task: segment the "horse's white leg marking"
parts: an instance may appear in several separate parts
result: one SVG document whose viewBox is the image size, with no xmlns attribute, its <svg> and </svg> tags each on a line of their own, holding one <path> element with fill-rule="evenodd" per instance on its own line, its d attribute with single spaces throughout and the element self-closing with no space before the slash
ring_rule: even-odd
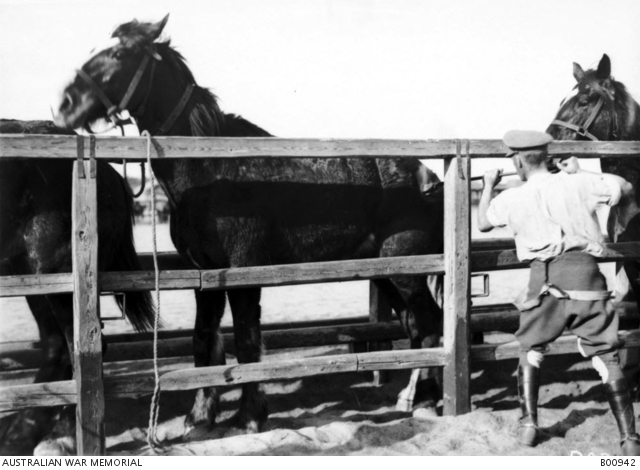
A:
<svg viewBox="0 0 640 470">
<path fill-rule="evenodd" d="M 407 387 L 400 392 L 396 406 L 397 411 L 409 412 L 412 410 L 417 386 L 418 380 L 420 376 L 421 369 L 413 369 L 411 375 L 409 383 Z"/>
</svg>

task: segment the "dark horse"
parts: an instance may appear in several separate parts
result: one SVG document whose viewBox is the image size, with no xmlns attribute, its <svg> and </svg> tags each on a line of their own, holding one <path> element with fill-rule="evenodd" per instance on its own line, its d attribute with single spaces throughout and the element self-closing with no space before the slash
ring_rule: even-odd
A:
<svg viewBox="0 0 640 470">
<path fill-rule="evenodd" d="M 0 164 L 0 275 L 48 274 L 71 271 L 71 253 L 72 161 L 48 159 L 1 159 Z M 99 232 L 98 262 L 100 271 L 141 270 L 133 242 L 132 219 L 133 198 L 122 177 L 106 162 L 98 162 L 97 181 Z M 73 349 L 73 309 L 72 294 L 26 296 L 29 306 L 38 326 L 42 348 L 42 365 L 36 375 L 35 382 L 48 382 L 72 379 L 72 363 L 69 351 Z M 50 435 L 40 443 L 36 451 L 46 455 L 61 453 L 75 453 L 75 407 L 65 407 L 56 421 L 57 409 L 39 409 L 19 414 L 7 431 L 5 438 L 23 450 L 27 447 L 33 449 L 43 437 L 51 431 Z M 127 293 L 125 314 L 137 330 L 146 330 L 152 325 L 154 314 L 153 304 L 149 293 Z M 74 134 L 47 121 L 19 121 L 2 119 L 0 123 L 0 133 Z M 118 303 L 122 309 L 122 298 L 117 298 Z"/>
<path fill-rule="evenodd" d="M 180 254 L 198 267 L 208 269 L 436 253 L 442 250 L 442 205 L 430 208 L 420 193 L 415 175 L 420 161 L 387 158 L 371 159 L 344 158 L 328 159 L 292 158 L 282 159 L 252 158 L 248 159 L 152 160 L 152 168 L 170 200 L 170 235 Z M 134 117 L 140 130 L 148 130 L 152 135 L 201 136 L 271 136 L 266 131 L 238 116 L 221 112 L 214 95 L 197 85 L 183 58 L 166 42 L 156 42 L 166 23 L 167 17 L 157 23 L 129 22 L 118 27 L 113 34 L 114 44 L 90 57 L 64 91 L 54 119 L 58 125 L 75 128 L 125 109 Z M 434 346 L 438 340 L 442 313 L 428 288 L 424 275 L 376 281 L 381 291 L 386 294 L 406 330 L 413 348 Z M 196 366 L 215 366 L 225 362 L 219 327 L 225 304 L 225 291 L 195 291 L 197 308 L 193 342 Z M 242 364 L 261 360 L 260 288 L 247 288 L 226 291 L 233 317 L 237 359 Z M 247 432 L 257 432 L 268 417 L 266 402 L 260 384 L 246 384 L 234 425 Z M 196 425 L 212 426 L 220 408 L 216 389 L 198 390 L 194 407 L 185 420 L 186 430 Z M 423 382 L 433 388 L 433 380 L 426 371 Z"/>
<path fill-rule="evenodd" d="M 573 63 L 573 75 L 577 82 L 572 95 L 561 103 L 559 111 L 546 131 L 557 140 L 625 141 L 640 140 L 640 107 L 621 82 L 615 80 L 611 75 L 611 61 L 605 53 L 595 69 L 584 71 L 579 64 Z M 607 226 L 610 239 L 617 242 L 630 241 L 640 241 L 640 158 L 608 158 L 600 160 L 602 171 L 623 177 L 633 185 L 634 195 L 628 203 L 613 207 L 610 213 Z M 640 303 L 640 264 L 636 261 L 627 261 L 623 265 L 636 301 Z M 630 366 L 639 364 L 626 364 Z"/>
</svg>

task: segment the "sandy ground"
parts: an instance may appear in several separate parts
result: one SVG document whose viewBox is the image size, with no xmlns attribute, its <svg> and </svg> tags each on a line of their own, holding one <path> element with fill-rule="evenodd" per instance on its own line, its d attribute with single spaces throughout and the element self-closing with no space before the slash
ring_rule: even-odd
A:
<svg viewBox="0 0 640 470">
<path fill-rule="evenodd" d="M 409 371 L 392 371 L 390 382 L 378 387 L 373 386 L 368 373 L 323 376 L 265 384 L 271 416 L 262 433 L 239 436 L 228 424 L 238 406 L 240 387 L 222 388 L 222 412 L 215 427 L 208 432 L 197 433 L 188 440 L 183 439 L 183 420 L 191 406 L 194 392 L 162 393 L 158 436 L 165 446 L 165 455 L 527 455 L 616 454 L 618 447 L 618 431 L 594 370 L 577 355 L 547 357 L 543 365 L 540 393 L 540 423 L 543 438 L 535 449 L 519 445 L 514 434 L 519 415 L 515 376 L 516 360 L 473 365 L 472 374 L 472 413 L 455 417 L 443 417 L 440 401 L 437 416 L 419 409 L 410 414 L 394 410 L 396 396 L 407 383 Z M 106 412 L 107 454 L 120 456 L 145 455 L 152 453 L 146 442 L 150 398 L 107 401 Z M 27 455 L 32 451 L 28 446 L 4 441 L 0 446 L 1 455 Z M 321 351 L 296 351 L 271 354 L 266 360 L 291 358 L 317 354 Z M 345 349 L 335 348 L 322 353 L 343 353 Z"/>
<path fill-rule="evenodd" d="M 274 383 L 266 386 L 271 410 L 270 420 L 264 432 L 253 435 L 224 437 L 229 430 L 223 423 L 207 435 L 188 443 L 180 441 L 183 415 L 187 410 L 181 394 L 166 398 L 158 435 L 169 443 L 167 454 L 224 455 L 530 455 L 611 454 L 616 452 L 619 445 L 617 427 L 604 399 L 595 372 L 576 355 L 572 358 L 548 358 L 543 371 L 540 395 L 540 425 L 543 433 L 542 442 L 534 449 L 520 446 L 514 436 L 519 415 L 514 372 L 516 361 L 506 361 L 474 367 L 472 385 L 472 413 L 456 417 L 442 417 L 441 406 L 438 417 L 419 409 L 411 413 L 396 412 L 394 408 L 396 394 L 407 384 L 408 372 L 394 372 L 390 383 L 380 387 L 372 387 L 368 374 L 350 374 Z M 150 453 L 148 447 L 133 437 L 144 435 L 143 428 L 130 428 L 113 441 L 108 450 L 110 454 Z M 237 405 L 239 391 L 234 388 L 223 395 L 223 420 L 231 416 Z"/>
</svg>

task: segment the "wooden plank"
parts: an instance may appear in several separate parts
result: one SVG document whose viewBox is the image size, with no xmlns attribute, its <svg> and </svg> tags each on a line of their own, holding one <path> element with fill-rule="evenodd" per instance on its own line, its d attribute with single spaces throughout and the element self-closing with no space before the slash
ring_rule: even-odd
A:
<svg viewBox="0 0 640 470">
<path fill-rule="evenodd" d="M 470 411 L 470 360 L 469 356 L 470 340 L 469 316 L 470 312 L 470 273 L 471 269 L 470 252 L 470 158 L 461 156 L 460 143 L 457 157 L 446 161 L 447 168 L 445 173 L 444 198 L 445 210 L 444 231 L 445 273 L 444 284 L 444 309 L 443 341 L 446 360 L 443 375 L 443 415 L 463 414 Z"/>
<path fill-rule="evenodd" d="M 405 339 L 406 335 L 398 321 L 387 323 L 367 323 L 367 317 L 358 317 L 358 323 L 338 325 L 325 324 L 321 321 L 321 326 L 299 326 L 305 322 L 290 324 L 297 327 L 282 328 L 289 325 L 277 324 L 279 329 L 270 329 L 273 325 L 266 324 L 263 331 L 263 341 L 267 350 L 288 349 L 296 347 L 312 347 L 379 340 L 390 341 Z M 498 304 L 473 308 L 470 320 L 470 328 L 472 332 L 487 332 L 496 331 L 512 333 L 516 331 L 519 325 L 519 311 L 511 304 Z M 152 353 L 151 334 L 131 333 L 118 335 L 109 335 L 107 341 L 109 346 L 103 357 L 103 363 L 143 360 L 151 357 Z M 0 372 L 16 371 L 38 368 L 42 362 L 40 342 L 31 341 L 18 341 L 0 344 Z M 162 358 L 192 356 L 192 340 L 193 330 L 159 331 L 165 334 L 158 343 L 158 357 Z M 635 305 L 630 309 L 620 309 L 619 314 L 621 329 L 631 329 L 637 323 L 639 316 Z M 236 350 L 232 332 L 229 328 L 222 328 L 225 352 L 232 354 Z"/>
<path fill-rule="evenodd" d="M 442 348 L 396 351 L 386 351 L 356 354 L 349 354 L 308 358 L 274 362 L 246 364 L 231 366 L 217 366 L 175 371 L 163 375 L 160 379 L 162 391 L 193 389 L 211 386 L 230 385 L 260 381 L 269 381 L 346 372 L 354 372 L 376 370 L 395 370 L 430 366 L 443 364 L 444 354 Z"/>
<path fill-rule="evenodd" d="M 0 276 L 0 297 L 8 297 L 49 294 L 66 293 L 73 292 L 73 277 L 71 273 L 58 273 L 60 274 L 27 275 Z"/>
<path fill-rule="evenodd" d="M 427 348 L 425 349 L 395 350 L 374 352 L 358 354 L 358 371 L 393 370 L 400 370 L 441 366 L 446 364 L 445 351 L 443 348 Z"/>
<path fill-rule="evenodd" d="M 399 322 L 373 324 L 366 323 L 338 326 L 331 326 L 263 331 L 263 342 L 267 350 L 299 348 L 352 343 L 383 340 L 389 341 L 407 338 L 405 333 Z M 42 361 L 40 345 L 34 342 L 24 341 L 3 345 L 0 349 L 1 371 L 28 369 L 39 367 Z M 118 362 L 147 359 L 153 356 L 152 340 L 148 338 L 124 343 L 109 343 L 102 362 Z M 158 358 L 170 357 L 189 356 L 193 354 L 191 336 L 161 339 L 158 344 Z M 232 354 L 236 351 L 233 333 L 227 332 L 222 335 L 225 352 Z"/>
<path fill-rule="evenodd" d="M 384 278 L 393 275 L 437 274 L 443 272 L 443 255 L 430 255 L 328 262 L 236 268 L 213 270 L 161 271 L 160 276 L 161 289 L 184 289 L 191 288 L 214 289 L 225 289 L 248 287 L 267 287 L 316 283 L 350 281 Z M 100 286 L 102 291 L 122 292 L 155 289 L 155 280 L 153 272 L 143 271 L 133 271 L 129 272 L 106 272 L 100 274 Z"/>
<path fill-rule="evenodd" d="M 105 455 L 104 404 L 104 392 L 102 380 L 102 356 L 101 329 L 99 319 L 98 260 L 97 209 L 96 176 L 90 162 L 81 161 L 75 164 L 73 174 L 72 223 L 73 230 L 72 243 L 72 265 L 74 285 L 74 319 L 73 323 L 74 341 L 74 371 L 78 401 L 76 409 L 76 434 L 78 455 Z M 81 137 L 78 137 L 78 152 L 82 152 Z M 81 176 L 80 166 L 84 166 L 84 177 Z"/>
<path fill-rule="evenodd" d="M 114 292 L 122 292 L 146 290 L 155 290 L 155 273 L 152 271 L 126 271 L 124 272 L 104 272 L 99 274 L 99 283 L 101 291 Z M 165 290 L 194 289 L 201 289 L 201 271 L 197 270 L 170 270 L 159 272 L 159 281 L 160 289 Z"/>
<path fill-rule="evenodd" d="M 77 395 L 76 384 L 74 380 L 63 381 L 48 383 L 41 383 L 25 385 L 17 385 L 0 388 L 0 412 L 12 411 L 28 409 L 36 407 L 45 407 L 76 404 L 77 400 Z"/>
<path fill-rule="evenodd" d="M 527 268 L 528 265 L 520 261 L 517 257 L 515 249 L 511 249 L 503 250 L 500 249 L 496 250 L 491 250 L 475 252 L 471 254 L 471 272 L 488 272 L 509 269 L 516 269 Z"/>
<path fill-rule="evenodd" d="M 358 368 L 358 355 L 352 354 L 288 360 L 269 363 L 265 362 L 226 366 L 219 366 L 185 369 L 164 374 L 160 379 L 160 384 L 162 391 L 180 390 L 189 390 L 212 386 L 235 385 L 251 382 L 271 381 L 346 372 L 356 372 Z"/>
<path fill-rule="evenodd" d="M 397 370 L 420 367 L 444 365 L 444 352 L 442 348 L 418 350 L 387 351 L 357 354 L 349 354 L 247 364 L 183 369 L 163 374 L 160 379 L 161 389 L 167 391 L 190 390 L 210 386 L 238 385 L 243 383 L 271 381 L 337 373 L 379 370 Z M 45 384 L 36 384 L 7 387 L 0 389 L 0 412 L 44 406 L 53 406 L 76 403 L 77 393 L 73 381 L 62 381 Z M 104 382 L 105 394 L 107 398 L 135 397 L 153 392 L 154 380 L 151 372 L 134 376 L 107 377 Z"/>
<path fill-rule="evenodd" d="M 431 255 L 325 262 L 300 264 L 265 266 L 246 268 L 233 268 L 224 270 L 208 270 L 202 271 L 202 289 L 224 289 L 240 287 L 272 286 L 293 285 L 324 282 L 350 281 L 383 278 L 393 275 L 438 274 L 444 271 L 443 255 Z"/>
<path fill-rule="evenodd" d="M 515 249 L 498 249 L 494 250 L 479 251 L 472 253 L 471 269 L 475 272 L 480 271 L 494 271 L 508 269 L 516 269 L 528 267 L 526 263 L 519 261 Z M 599 262 L 610 262 L 634 259 L 640 259 L 640 242 L 625 242 L 623 243 L 612 243 L 606 244 L 606 250 L 603 257 L 597 260 Z"/>
<path fill-rule="evenodd" d="M 580 158 L 599 158 L 618 157 L 622 156 L 631 157 L 637 156 L 640 152 L 640 141 L 619 141 L 615 142 L 611 141 L 607 142 L 599 141 L 595 142 L 589 141 L 554 141 L 549 144 L 548 151 L 551 156 L 576 156 Z M 470 141 L 470 154 L 475 158 L 504 158 L 506 153 L 506 147 L 503 146 L 501 140 L 476 140 L 472 139 Z"/>
<path fill-rule="evenodd" d="M 4 412 L 39 407 L 75 404 L 77 396 L 74 381 L 63 381 L 44 384 L 35 384 L 5 387 L 0 388 L 0 412 Z M 359 354 L 357 371 L 399 369 L 445 365 L 444 351 L 441 347 L 428 350 L 405 350 Z M 137 397 L 152 394 L 154 385 L 152 373 L 134 376 L 116 377 L 105 377 L 105 395 L 108 399 Z M 483 362 L 518 358 L 519 350 L 517 342 L 513 341 L 509 343 L 477 345 L 471 347 L 471 358 L 473 362 Z M 182 385 L 189 387 L 197 386 L 201 383 L 220 385 L 228 384 L 224 375 L 229 369 L 245 367 L 246 366 L 220 366 L 215 373 L 208 368 L 190 369 L 198 374 L 193 382 L 184 383 L 175 376 L 169 376 L 165 381 L 170 381 L 172 390 L 183 390 Z M 572 354 L 577 352 L 576 336 L 568 335 L 558 339 L 552 344 L 548 355 Z M 267 376 L 266 380 L 272 379 L 267 367 L 262 373 L 243 374 L 243 372 L 231 372 L 231 382 L 235 384 L 244 383 L 256 379 L 260 375 Z M 640 330 L 620 332 L 620 336 L 625 342 L 623 348 L 631 348 L 640 347 Z M 344 362 L 327 361 L 327 373 L 335 373 L 330 369 L 350 369 Z M 322 366 L 315 362 L 313 374 L 317 374 Z M 286 369 L 281 362 L 276 367 L 281 371 Z M 298 364 L 299 370 L 304 371 L 304 367 Z M 204 369 L 211 375 L 207 378 Z M 265 365 L 275 363 L 259 363 Z M 186 380 L 190 380 L 188 374 Z"/>
<path fill-rule="evenodd" d="M 515 340 L 510 342 L 498 344 L 490 344 L 473 346 L 471 352 L 471 357 L 474 362 L 498 361 L 500 360 L 519 358 L 519 343 Z M 572 335 L 566 335 L 559 338 L 549 345 L 549 350 L 544 355 L 557 355 L 578 353 L 577 342 L 576 336 Z M 633 330 L 631 331 L 622 331 L 619 333 L 620 337 L 624 342 L 623 349 L 640 347 L 640 330 Z"/>
<path fill-rule="evenodd" d="M 394 320 L 391 306 L 385 294 L 371 281 L 369 284 L 369 321 L 373 323 L 390 322 Z M 393 346 L 391 341 L 387 340 L 388 341 L 369 342 L 368 347 L 368 351 L 387 351 L 392 350 Z M 390 381 L 390 373 L 383 371 L 373 371 L 373 384 L 379 386 Z"/>
<path fill-rule="evenodd" d="M 430 140 L 354 139 L 295 139 L 273 138 L 183 137 L 153 137 L 154 158 L 170 158 L 295 157 L 333 158 L 338 157 L 416 157 L 425 159 L 450 157 L 455 155 L 456 139 Z M 0 149 L 0 157 L 53 158 L 75 158 L 75 136 L 56 136 L 3 134 Z M 640 152 L 640 142 L 593 142 L 557 141 L 549 145 L 550 154 L 559 156 L 574 155 L 581 157 L 605 158 L 609 156 L 637 156 Z M 146 139 L 141 137 L 97 136 L 96 158 L 120 160 L 126 155 L 129 160 L 146 160 Z M 470 140 L 470 152 L 474 157 L 491 158 L 505 157 L 507 149 L 500 140 Z"/>
<path fill-rule="evenodd" d="M 397 275 L 408 275 L 430 273 L 441 273 L 444 269 L 444 255 L 429 255 L 425 256 L 359 260 L 244 268 L 234 268 L 223 270 L 168 270 L 160 272 L 160 287 L 164 290 L 208 288 L 234 288 L 246 286 L 277 286 L 372 279 Z M 13 276 L 0 276 L 0 297 L 72 292 L 72 278 L 70 273 L 57 274 Z M 526 264 L 518 261 L 512 240 L 498 239 L 472 245 L 478 250 L 471 253 L 471 268 L 473 272 L 526 268 Z M 100 289 L 104 292 L 151 290 L 155 288 L 154 274 L 150 271 L 108 272 L 99 274 Z M 608 243 L 605 255 L 599 262 L 609 262 L 640 258 L 640 242 Z M 168 265 L 176 267 L 181 265 L 177 254 L 167 254 Z M 204 284 L 201 284 L 201 272 Z"/>
</svg>

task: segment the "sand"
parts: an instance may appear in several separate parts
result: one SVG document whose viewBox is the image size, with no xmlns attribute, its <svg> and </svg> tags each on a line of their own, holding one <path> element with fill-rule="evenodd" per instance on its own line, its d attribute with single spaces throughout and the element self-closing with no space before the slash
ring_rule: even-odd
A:
<svg viewBox="0 0 640 470">
<path fill-rule="evenodd" d="M 172 455 L 472 455 L 567 455 L 576 454 L 615 455 L 619 447 L 617 427 L 604 397 L 596 372 L 578 355 L 547 357 L 543 365 L 540 393 L 540 424 L 543 438 L 536 448 L 523 447 L 516 440 L 515 431 L 519 415 L 515 377 L 516 362 L 512 360 L 474 365 L 472 373 L 472 412 L 459 416 L 442 416 L 441 401 L 436 415 L 420 409 L 409 413 L 395 411 L 395 398 L 408 381 L 409 371 L 391 372 L 390 382 L 378 387 L 372 385 L 370 373 L 346 374 L 316 377 L 265 384 L 271 416 L 262 432 L 250 435 L 238 435 L 228 422 L 238 407 L 240 387 L 224 388 L 221 398 L 222 412 L 215 427 L 207 432 L 195 432 L 187 441 L 183 437 L 183 419 L 191 407 L 193 392 L 162 393 L 159 424 L 157 435 L 165 447 L 161 454 Z M 121 456 L 153 454 L 146 441 L 150 397 L 144 398 L 108 401 L 106 417 L 107 454 Z M 9 447 L 5 441 L 0 447 L 1 455 L 27 455 L 33 451 L 29 446 L 14 443 Z M 301 351 L 275 353 L 272 358 L 300 357 Z M 333 353 L 346 352 L 340 348 L 334 348 Z"/>
</svg>

